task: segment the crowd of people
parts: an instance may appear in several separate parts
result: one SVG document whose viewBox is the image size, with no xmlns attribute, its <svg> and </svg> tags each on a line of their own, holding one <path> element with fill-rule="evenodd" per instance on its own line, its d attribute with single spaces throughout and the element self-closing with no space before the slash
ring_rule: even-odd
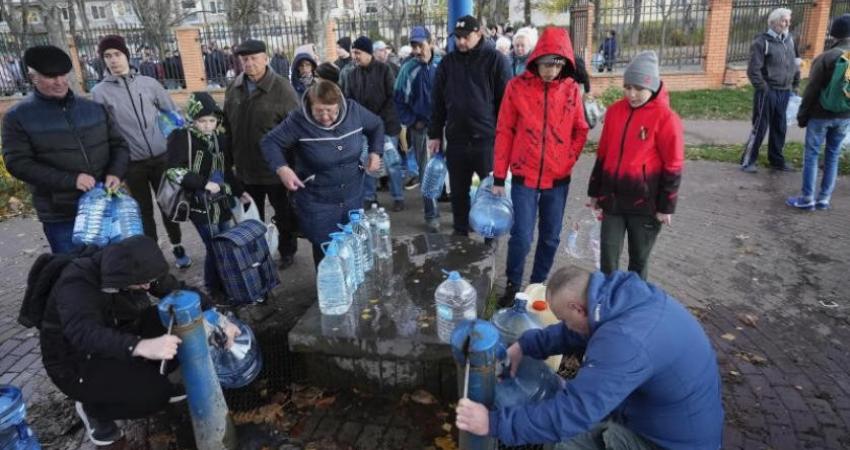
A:
<svg viewBox="0 0 850 450">
<path fill-rule="evenodd" d="M 246 40 L 233 49 L 204 48 L 208 81 L 227 84 L 222 109 L 207 92 L 194 92 L 179 109 L 144 60 L 138 71 L 131 70 L 132 57 L 122 36 L 103 36 L 98 46 L 98 60 L 106 74 L 87 100 L 68 89 L 69 56 L 54 46 L 28 48 L 23 60 L 36 91 L 5 113 L 2 126 L 3 154 L 10 174 L 30 184 L 35 208 L 52 252 L 63 255 L 80 251 L 71 241 L 78 198 L 101 181 L 110 189 L 124 185 L 140 205 L 145 235 L 80 256 L 57 282 L 66 288 L 52 290 L 46 313 L 55 332 L 42 334 L 43 353 L 50 378 L 75 401 L 93 443 L 112 443 L 122 434 L 113 420 L 144 416 L 182 395 L 180 388 L 156 375 L 154 360 L 172 360 L 179 343 L 148 323 L 147 292 L 162 296 L 175 286 L 159 247 L 152 196 L 166 170 L 183 169 L 181 187 L 192 194 L 190 220 L 206 246 L 203 298 L 226 300 L 212 254 L 211 237 L 231 227 L 232 208 L 255 201 L 264 221 L 267 198 L 279 233 L 280 271 L 294 265 L 299 236 L 309 240 L 315 265 L 322 259 L 321 245 L 352 210 L 377 202 L 378 173 L 386 151 L 400 152 L 398 167 L 387 167 L 393 212 L 405 209 L 404 188 L 418 185 L 415 170 L 402 179 L 406 167 L 418 166 L 420 175 L 434 154 L 446 155 L 453 235 L 468 237 L 471 178 L 493 176 L 492 194 L 510 195 L 515 212 L 505 262 L 506 289 L 498 303 L 508 307 L 525 283 L 524 266 L 538 229 L 530 283 L 545 283 L 553 313 L 564 323 L 526 334 L 507 351 L 514 371 L 522 358 L 569 353 L 585 354 L 579 373 L 556 397 L 538 404 L 493 411 L 464 398 L 457 407 L 457 425 L 463 431 L 496 437 L 508 444 L 566 441 L 565 448 L 719 448 L 723 417 L 716 357 L 698 322 L 682 305 L 647 280 L 650 255 L 659 231 L 673 222 L 684 163 L 683 126 L 670 104 L 654 51 L 641 52 L 629 61 L 623 73 L 624 96 L 608 108 L 589 180 L 575 180 L 572 171 L 586 144 L 589 128 L 584 105 L 590 81 L 582 60 L 576 56 L 565 28 L 484 29 L 474 16 L 459 18 L 447 49 L 437 45 L 428 27 L 412 27 L 406 48 L 394 55 L 389 45 L 363 36 L 338 39 L 336 61 L 322 61 L 310 44 L 298 48 L 291 66 L 287 57 L 258 40 Z M 788 199 L 790 207 L 827 209 L 835 180 L 835 153 L 850 124 L 850 113 L 828 111 L 817 101 L 850 39 L 850 14 L 835 19 L 829 31 L 837 42 L 815 61 L 797 121 L 807 129 L 803 195 Z M 787 31 L 791 12 L 780 8 L 770 15 L 768 32 L 755 39 L 749 73 L 756 87 L 753 136 L 742 159 L 742 169 L 751 173 L 765 128 L 771 127 L 770 162 L 775 169 L 788 170 L 781 153 L 785 128 L 783 108 L 800 77 Z M 601 219 L 601 271 L 594 274 L 572 266 L 550 274 L 560 241 L 570 184 L 585 187 L 589 205 Z M 137 392 L 154 392 L 151 396 L 105 394 L 94 389 L 108 378 L 132 372 Z M 178 224 L 162 216 L 177 268 L 192 265 Z M 160 111 L 182 109 L 190 123 L 164 137 L 155 124 Z M 422 228 L 433 234 L 441 231 L 438 202 L 422 197 Z M 813 197 L 817 152 L 825 138 L 828 157 L 820 193 Z M 607 71 L 617 50 L 613 31 L 601 48 Z M 624 241 L 628 242 L 628 272 L 618 271 Z"/>
</svg>

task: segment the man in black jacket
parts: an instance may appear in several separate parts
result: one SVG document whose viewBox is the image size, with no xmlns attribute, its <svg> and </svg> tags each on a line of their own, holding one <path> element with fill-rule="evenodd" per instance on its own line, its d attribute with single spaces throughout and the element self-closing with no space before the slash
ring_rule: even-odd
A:
<svg viewBox="0 0 850 450">
<path fill-rule="evenodd" d="M 176 279 L 168 274 L 168 265 L 156 242 L 147 236 L 134 236 L 72 261 L 64 268 L 47 301 L 41 327 L 40 341 L 43 363 L 48 375 L 60 390 L 76 402 L 76 409 L 86 427 L 89 439 L 96 445 L 108 445 L 120 439 L 123 433 L 114 420 L 145 417 L 184 397 L 184 389 L 159 372 L 161 360 L 173 360 L 181 340 L 176 336 L 168 334 L 159 319 L 156 307 L 151 305 L 148 293 L 161 298 L 181 287 Z M 230 324 L 224 328 L 230 341 L 238 334 L 238 329 Z M 176 364 L 169 364 L 172 372 Z"/>
<path fill-rule="evenodd" d="M 69 88 L 67 74 L 72 68 L 71 58 L 59 48 L 52 46 L 38 46 L 27 49 L 24 56 L 35 90 L 26 98 L 15 105 L 5 114 L 2 124 L 3 155 L 7 169 L 12 175 L 28 184 L 36 210 L 53 253 L 70 253 L 73 249 L 72 236 L 78 201 L 83 192 L 91 190 L 98 181 L 105 182 L 107 188 L 117 188 L 125 174 L 129 160 L 128 145 L 110 118 L 104 106 L 83 98 L 76 97 Z"/>
<path fill-rule="evenodd" d="M 354 100 L 376 115 L 380 116 L 384 124 L 385 136 L 390 139 L 397 152 L 401 127 L 394 101 L 394 90 L 395 74 L 390 66 L 374 58 L 373 53 L 373 44 L 367 36 L 359 36 L 352 45 L 352 53 L 356 66 L 347 76 L 344 86 L 344 95 Z M 392 211 L 400 211 L 404 209 L 404 198 L 402 186 L 400 158 L 388 160 L 385 150 L 384 155 L 385 164 L 389 164 L 387 171 L 390 181 L 390 189 L 394 202 Z M 376 178 L 366 176 L 364 183 L 364 201 L 366 208 L 377 199 L 376 194 Z"/>
<path fill-rule="evenodd" d="M 457 21 L 454 33 L 456 50 L 446 55 L 438 67 L 432 93 L 432 117 L 428 132 L 429 139 L 428 148 L 431 154 L 441 151 L 441 142 L 444 132 L 447 141 L 446 156 L 450 181 L 452 208 L 455 234 L 466 236 L 469 230 L 468 219 L 470 204 L 469 193 L 473 172 L 483 179 L 493 170 L 493 149 L 497 117 L 505 87 L 512 76 L 510 64 L 504 56 L 496 50 L 492 42 L 483 38 L 478 22 L 473 16 L 464 16 Z"/>
</svg>

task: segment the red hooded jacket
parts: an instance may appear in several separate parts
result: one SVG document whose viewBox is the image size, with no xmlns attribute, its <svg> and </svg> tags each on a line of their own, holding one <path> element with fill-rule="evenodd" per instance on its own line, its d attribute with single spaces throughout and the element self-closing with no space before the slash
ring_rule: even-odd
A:
<svg viewBox="0 0 850 450">
<path fill-rule="evenodd" d="M 549 189 L 556 185 L 569 183 L 572 168 L 581 152 L 587 138 L 588 128 L 585 118 L 580 88 L 573 78 L 566 75 L 575 68 L 574 52 L 566 29 L 553 27 L 545 29 L 529 59 L 525 72 L 508 82 L 500 109 L 496 128 L 494 175 L 495 185 L 503 185 L 510 167 L 514 183 L 521 183 L 528 188 Z M 558 55 L 567 59 L 568 63 L 558 78 L 546 84 L 537 73 L 535 60 L 543 55 Z"/>
<path fill-rule="evenodd" d="M 653 215 L 658 212 L 672 215 L 675 208 L 684 160 L 684 140 L 682 124 L 679 117 L 670 107 L 668 93 L 662 84 L 661 88 L 646 104 L 633 109 L 625 98 L 608 107 L 587 194 L 597 199 L 600 207 L 607 213 Z"/>
</svg>

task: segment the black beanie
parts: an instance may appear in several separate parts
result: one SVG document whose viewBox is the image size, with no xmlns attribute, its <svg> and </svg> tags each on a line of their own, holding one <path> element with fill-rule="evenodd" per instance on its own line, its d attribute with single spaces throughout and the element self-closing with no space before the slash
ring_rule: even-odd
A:
<svg viewBox="0 0 850 450">
<path fill-rule="evenodd" d="M 323 79 L 339 84 L 339 74 L 340 72 L 337 66 L 332 63 L 328 62 L 324 62 L 316 68 L 316 75 Z"/>
<path fill-rule="evenodd" d="M 340 39 L 336 42 L 337 44 L 338 45 L 348 52 L 350 52 L 352 43 L 351 42 L 351 38 L 346 36 Z"/>
<path fill-rule="evenodd" d="M 838 17 L 833 20 L 830 29 L 829 33 L 833 38 L 838 39 L 844 39 L 850 37 L 850 14 L 844 14 Z"/>
<path fill-rule="evenodd" d="M 356 39 L 352 45 L 352 49 L 357 49 L 365 52 L 371 54 L 373 53 L 373 43 L 367 36 L 361 36 Z"/>
<path fill-rule="evenodd" d="M 120 51 L 125 54 L 129 63 L 130 57 L 130 53 L 125 40 L 122 36 L 116 35 L 107 35 L 101 39 L 98 45 L 98 53 L 101 58 L 103 58 L 103 54 L 106 50 L 115 49 Z"/>
</svg>

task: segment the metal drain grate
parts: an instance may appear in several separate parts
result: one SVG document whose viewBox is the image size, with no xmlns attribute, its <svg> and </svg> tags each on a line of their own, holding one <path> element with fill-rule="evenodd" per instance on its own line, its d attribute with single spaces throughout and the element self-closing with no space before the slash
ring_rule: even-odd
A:
<svg viewBox="0 0 850 450">
<path fill-rule="evenodd" d="M 287 331 L 283 331 L 278 327 L 266 327 L 256 331 L 263 360 L 263 367 L 256 380 L 244 388 L 228 390 L 224 390 L 224 395 L 229 408 L 233 411 L 244 411 L 251 410 L 270 403 L 273 394 L 289 389 L 293 374 L 293 355 L 289 351 L 287 337 Z"/>
</svg>

